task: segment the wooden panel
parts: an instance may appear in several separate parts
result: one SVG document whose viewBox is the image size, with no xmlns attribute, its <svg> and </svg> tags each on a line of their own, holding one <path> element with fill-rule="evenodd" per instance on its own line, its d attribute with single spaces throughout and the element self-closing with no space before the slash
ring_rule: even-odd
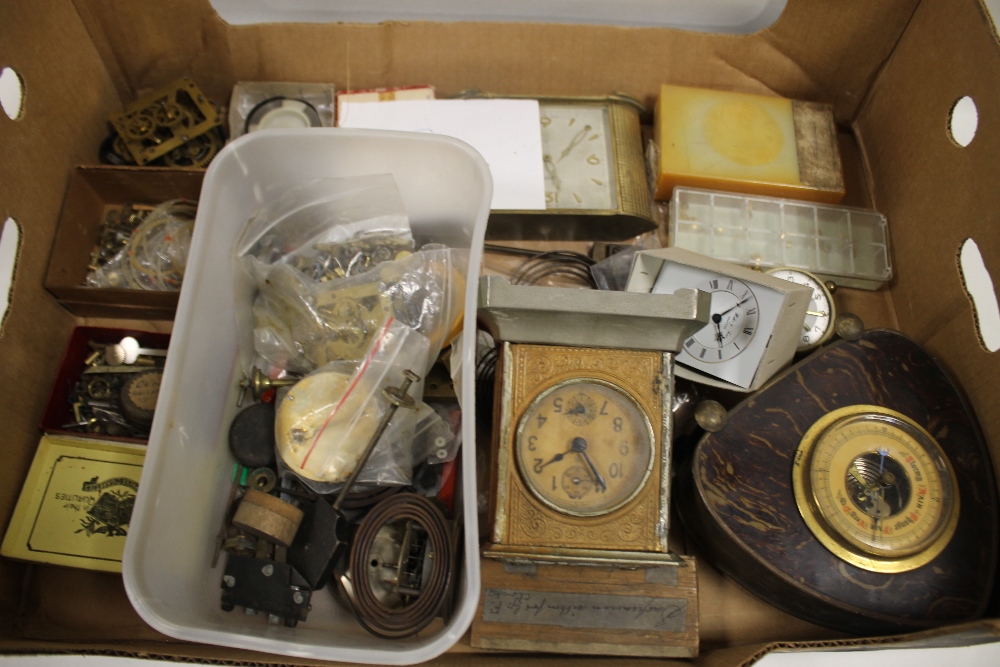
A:
<svg viewBox="0 0 1000 667">
<path fill-rule="evenodd" d="M 556 565 L 540 565 L 523 570 L 489 559 L 481 559 L 483 593 L 472 626 L 472 646 L 482 648 L 628 656 L 693 657 L 698 654 L 698 608 L 696 563 L 694 559 L 685 557 L 684 566 L 646 569 L 624 569 L 604 567 Z M 543 618 L 545 623 L 516 621 Z"/>
</svg>

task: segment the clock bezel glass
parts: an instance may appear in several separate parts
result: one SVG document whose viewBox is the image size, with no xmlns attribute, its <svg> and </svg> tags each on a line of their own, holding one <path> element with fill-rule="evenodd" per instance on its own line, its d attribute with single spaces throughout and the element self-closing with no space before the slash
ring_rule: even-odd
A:
<svg viewBox="0 0 1000 667">
<path fill-rule="evenodd" d="M 629 504 L 645 487 L 652 473 L 655 464 L 656 438 L 648 413 L 639 401 L 626 390 L 618 385 L 599 378 L 584 376 L 579 376 L 562 380 L 545 388 L 532 399 L 521 413 L 512 443 L 519 475 L 532 496 L 547 507 L 561 514 L 575 517 L 588 518 L 601 517 L 617 511 Z M 562 506 L 550 499 L 538 488 L 533 478 L 525 471 L 530 462 L 525 460 L 522 445 L 524 441 L 527 424 L 535 415 L 536 408 L 544 403 L 546 399 L 554 393 L 574 384 L 601 386 L 611 390 L 634 409 L 639 419 L 639 430 L 645 439 L 645 452 L 646 460 L 640 476 L 633 482 L 635 485 L 628 494 L 612 506 L 594 511 L 581 511 Z"/>
<path fill-rule="evenodd" d="M 832 411 L 815 422 L 804 435 L 795 456 L 793 466 L 793 491 L 800 514 L 809 529 L 821 544 L 839 558 L 862 569 L 883 573 L 897 573 L 913 570 L 933 560 L 948 546 L 958 524 L 960 501 L 957 480 L 953 467 L 940 445 L 925 429 L 904 414 L 875 405 L 852 405 Z M 936 492 L 942 496 L 941 505 L 934 528 L 912 545 L 894 549 L 877 547 L 847 532 L 847 525 L 839 515 L 830 519 L 826 515 L 836 504 L 831 494 L 824 494 L 817 486 L 824 476 L 829 478 L 827 486 L 834 484 L 848 470 L 817 469 L 817 451 L 849 425 L 872 422 L 903 435 L 898 439 L 902 444 L 906 438 L 923 451 L 922 462 L 919 455 L 911 465 L 922 464 L 924 471 L 933 470 L 938 479 L 935 489 L 928 483 L 928 498 Z M 842 447 L 850 447 L 848 440 L 837 443 Z M 842 508 L 846 514 L 854 506 L 846 505 Z M 907 442 L 900 449 L 913 449 Z M 933 505 L 929 504 L 922 519 Z"/>
</svg>

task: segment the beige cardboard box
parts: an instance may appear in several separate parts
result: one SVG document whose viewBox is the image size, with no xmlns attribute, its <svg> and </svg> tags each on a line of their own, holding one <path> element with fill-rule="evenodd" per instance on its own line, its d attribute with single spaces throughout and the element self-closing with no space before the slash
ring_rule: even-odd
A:
<svg viewBox="0 0 1000 667">
<path fill-rule="evenodd" d="M 0 115 L 0 218 L 12 217 L 20 227 L 21 241 L 9 312 L 0 331 L 0 400 L 4 461 L 0 469 L 0 527 L 6 527 L 38 441 L 37 425 L 66 341 L 74 324 L 108 323 L 72 316 L 42 287 L 69 175 L 75 165 L 96 162 L 97 147 L 107 132 L 107 117 L 140 94 L 188 74 L 215 100 L 226 101 L 235 81 L 276 80 L 331 82 L 344 89 L 415 84 L 432 84 L 442 97 L 470 88 L 508 94 L 602 94 L 618 90 L 652 104 L 661 83 L 706 86 L 831 103 L 840 127 L 849 205 L 875 206 L 889 218 L 895 277 L 886 291 L 840 293 L 838 306 L 861 314 L 868 325 L 898 327 L 941 359 L 967 392 L 1000 464 L 1000 358 L 980 345 L 973 309 L 963 290 L 957 259 L 961 242 L 974 238 L 994 276 L 1000 272 L 1000 187 L 1000 46 L 984 6 L 977 0 L 791 0 L 774 26 L 748 36 L 716 35 L 660 29 L 481 23 L 293 24 L 232 27 L 219 20 L 206 0 L 9 0 L 0 4 L 0 65 L 14 68 L 24 81 L 24 108 L 18 121 Z M 133 611 L 117 575 L 0 560 L 0 651 L 94 651 L 250 662 L 292 662 L 285 658 L 176 642 L 150 630 Z M 803 623 L 756 600 L 707 564 L 700 566 L 701 665 L 736 665 L 787 642 L 843 642 L 844 636 Z M 1000 619 L 885 641 L 935 645 L 987 641 L 1000 634 Z M 968 148 L 959 147 L 946 133 L 951 108 L 964 95 L 972 96 L 979 110 L 979 132 Z M 472 654 L 466 639 L 439 660 L 443 664 L 530 662 L 577 664 L 581 658 Z"/>
</svg>

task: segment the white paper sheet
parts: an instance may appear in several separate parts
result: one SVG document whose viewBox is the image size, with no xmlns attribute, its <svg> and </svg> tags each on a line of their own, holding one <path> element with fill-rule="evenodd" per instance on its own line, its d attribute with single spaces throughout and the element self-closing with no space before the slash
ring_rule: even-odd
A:
<svg viewBox="0 0 1000 667">
<path fill-rule="evenodd" d="M 492 206 L 493 210 L 541 210 L 545 209 L 544 174 L 538 104 L 536 100 L 489 99 L 485 100 L 454 100 L 390 101 L 375 103 L 347 103 L 339 120 L 339 127 L 352 128 L 428 132 L 457 138 L 469 144 L 480 152 L 490 167 L 494 183 Z"/>
</svg>

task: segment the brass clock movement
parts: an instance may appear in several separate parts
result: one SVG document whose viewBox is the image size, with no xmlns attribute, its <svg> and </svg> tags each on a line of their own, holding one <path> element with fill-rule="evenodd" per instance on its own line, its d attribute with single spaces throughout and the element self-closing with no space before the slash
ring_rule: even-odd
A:
<svg viewBox="0 0 1000 667">
<path fill-rule="evenodd" d="M 538 97 L 545 180 L 546 209 L 542 211 L 492 211 L 487 234 L 490 239 L 605 240 L 623 240 L 655 229 L 645 165 L 640 118 L 645 109 L 638 100 L 622 95 L 590 97 Z"/>
<path fill-rule="evenodd" d="M 891 330 L 868 330 L 855 341 L 840 340 L 814 353 L 729 412 L 725 427 L 702 438 L 689 465 L 679 472 L 676 499 L 686 528 L 704 554 L 744 587 L 772 604 L 806 620 L 856 634 L 886 634 L 972 620 L 984 613 L 993 587 L 1000 535 L 995 485 L 988 451 L 976 421 L 963 397 L 934 359 L 911 339 Z"/>
</svg>

